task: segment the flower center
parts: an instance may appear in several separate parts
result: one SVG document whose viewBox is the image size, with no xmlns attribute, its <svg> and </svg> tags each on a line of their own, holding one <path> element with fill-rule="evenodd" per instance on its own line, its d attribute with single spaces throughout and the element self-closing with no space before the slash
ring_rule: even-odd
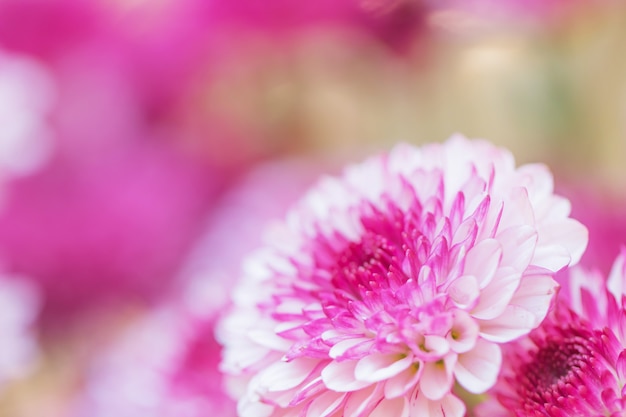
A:
<svg viewBox="0 0 626 417">
<path fill-rule="evenodd" d="M 404 258 L 402 250 L 406 245 L 396 241 L 397 236 L 384 236 L 370 232 L 364 235 L 359 243 L 350 243 L 342 253 L 337 257 L 336 264 L 329 268 L 332 278 L 331 282 L 334 288 L 346 291 L 356 299 L 362 300 L 364 291 L 369 291 L 389 286 L 389 274 L 392 270 L 401 271 L 401 263 Z M 401 274 L 401 280 L 406 281 L 407 277 Z"/>
<path fill-rule="evenodd" d="M 292 299 L 307 297 L 306 307 L 301 316 L 301 333 L 281 333 L 281 336 L 297 340 L 288 354 L 288 358 L 306 355 L 323 356 L 333 347 L 332 357 L 358 359 L 373 351 L 404 353 L 411 352 L 422 361 L 435 361 L 443 358 L 450 349 L 448 337 L 453 328 L 457 330 L 456 337 L 460 339 L 463 316 L 457 313 L 438 277 L 448 277 L 454 257 L 450 251 L 462 251 L 459 247 L 451 248 L 452 228 L 437 206 L 428 212 L 415 200 L 414 205 L 402 210 L 389 201 L 383 210 L 372 206 L 363 206 L 358 226 L 358 239 L 349 239 L 338 232 L 329 234 L 320 233 L 309 248 L 313 262 L 302 280 L 302 285 L 292 287 L 296 292 L 277 296 L 284 300 L 285 320 L 293 321 L 295 317 L 290 308 Z M 274 318 L 281 319 L 283 313 L 275 311 Z M 352 343 L 356 346 L 341 350 Z M 340 349 L 334 346 L 342 341 Z M 310 288 L 305 293 L 299 289 Z"/>
<path fill-rule="evenodd" d="M 515 394 L 507 400 L 504 395 L 501 399 L 506 406 L 515 409 L 516 415 L 541 415 L 550 416 L 573 415 L 600 415 L 616 408 L 613 400 L 619 397 L 621 389 L 616 382 L 614 364 L 617 358 L 611 358 L 608 352 L 620 350 L 619 341 L 608 337 L 608 330 L 593 330 L 587 322 L 575 318 L 572 313 L 567 325 L 561 326 L 559 320 L 546 323 L 531 338 L 536 347 L 530 351 L 526 361 L 507 379 Z"/>
<path fill-rule="evenodd" d="M 557 388 L 560 382 L 566 383 L 571 381 L 576 375 L 580 369 L 585 367 L 585 365 L 593 355 L 589 341 L 580 336 L 574 336 L 566 340 L 549 340 L 545 346 L 537 352 L 535 359 L 532 363 L 527 366 L 526 373 L 534 393 L 537 389 L 541 392 L 550 391 Z"/>
</svg>

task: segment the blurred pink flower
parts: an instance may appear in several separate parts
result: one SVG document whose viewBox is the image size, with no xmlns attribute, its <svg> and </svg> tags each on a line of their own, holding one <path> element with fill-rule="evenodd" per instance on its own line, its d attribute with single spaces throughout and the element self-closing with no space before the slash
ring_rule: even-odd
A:
<svg viewBox="0 0 626 417">
<path fill-rule="evenodd" d="M 400 145 L 387 154 L 347 168 L 341 178 L 324 178 L 289 213 L 283 227 L 272 230 L 271 243 L 247 259 L 243 277 L 234 294 L 234 307 L 219 327 L 219 341 L 226 346 L 221 369 L 232 376 L 232 395 L 239 399 L 239 414 L 261 416 L 412 416 L 463 416 L 466 407 L 451 391 L 455 380 L 470 392 L 481 393 L 493 386 L 500 367 L 500 344 L 528 333 L 544 319 L 558 285 L 551 277 L 563 267 L 577 262 L 586 244 L 586 229 L 568 216 L 570 203 L 552 193 L 552 177 L 543 165 L 527 165 L 516 169 L 511 153 L 481 141 L 470 141 L 457 135 L 445 143 L 416 148 Z"/>
<path fill-rule="evenodd" d="M 16 277 L 3 275 L 0 279 L 0 337 L 2 344 L 0 351 L 0 388 L 6 383 L 23 375 L 32 368 L 37 355 L 37 345 L 32 327 L 39 308 L 39 299 L 36 289 Z"/>
<path fill-rule="evenodd" d="M 26 174 L 35 170 L 43 164 L 51 153 L 52 143 L 49 114 L 52 109 L 55 93 L 55 88 L 53 80 L 46 67 L 26 55 L 14 54 L 0 49 L 0 178 L 9 180 L 12 176 Z"/>
<path fill-rule="evenodd" d="M 208 214 L 206 223 L 181 275 L 182 298 L 176 290 L 171 293 L 176 304 L 157 308 L 138 322 L 128 327 L 117 341 L 101 350 L 90 368 L 73 417 L 126 416 L 148 415 L 156 417 L 198 417 L 213 413 L 220 416 L 235 416 L 235 402 L 226 395 L 218 368 L 221 348 L 214 339 L 213 332 L 216 318 L 228 300 L 227 292 L 236 282 L 233 278 L 238 275 L 241 259 L 246 253 L 260 244 L 262 229 L 275 218 L 283 216 L 296 195 L 300 195 L 312 181 L 325 163 L 302 159 L 290 159 L 266 163 L 252 169 L 217 200 L 214 209 Z"/>
<path fill-rule="evenodd" d="M 290 158 L 271 161 L 253 167 L 217 199 L 202 228 L 201 236 L 190 252 L 180 279 L 186 301 L 197 314 L 203 315 L 208 306 L 223 306 L 228 299 L 228 295 L 236 283 L 241 271 L 241 261 L 252 251 L 262 245 L 263 232 L 284 217 L 291 205 L 309 188 L 320 173 L 332 165 L 329 161 L 300 158 Z"/>
<path fill-rule="evenodd" d="M 195 0 L 125 5 L 120 2 L 75 2 L 71 0 L 8 0 L 0 2 L 0 43 L 10 56 L 20 57 L 21 66 L 7 83 L 9 93 L 7 103 L 0 102 L 1 133 L 29 128 L 25 140 L 46 142 L 46 164 L 8 185 L 5 209 L 0 211 L 0 249 L 10 271 L 21 273 L 42 284 L 44 302 L 42 321 L 57 323 L 86 309 L 101 307 L 104 302 L 151 301 L 164 293 L 185 259 L 186 253 L 200 233 L 199 227 L 222 189 L 249 164 L 271 153 L 251 135 L 243 139 L 214 118 L 203 116 L 200 105 L 187 97 L 198 88 L 197 80 L 207 71 L 207 45 L 214 41 L 203 2 Z M 0 159 L 14 164 L 27 155 L 21 147 L 4 158 L 1 151 L 9 136 L 0 135 Z M 184 120 L 211 119 L 199 127 Z M 0 55 L 0 96 L 2 85 L 4 55 Z"/>
<path fill-rule="evenodd" d="M 151 312 L 142 319 L 128 327 L 122 336 L 112 346 L 104 347 L 87 371 L 86 381 L 71 417 L 134 417 L 138 416 L 167 417 L 235 416 L 235 404 L 226 394 L 222 385 L 222 377 L 218 371 L 220 348 L 213 336 L 213 320 L 199 320 L 174 307 L 163 307 Z"/>
<path fill-rule="evenodd" d="M 589 245 L 580 261 L 583 266 L 597 268 L 604 276 L 608 275 L 614 261 L 619 252 L 619 248 L 626 245 L 626 214 L 623 208 L 626 204 L 626 194 L 614 192 L 603 186 L 600 177 L 593 180 L 579 178 L 575 184 L 571 183 L 562 187 L 561 192 L 572 201 L 572 216 L 582 222 L 589 229 Z"/>
<path fill-rule="evenodd" d="M 218 190 L 219 184 L 213 182 L 214 173 L 189 158 L 169 152 L 168 148 L 144 145 L 119 149 L 115 152 L 101 152 L 99 160 L 86 161 L 57 157 L 37 173 L 13 181 L 8 188 L 6 204 L 0 214 L 0 248 L 9 271 L 28 276 L 41 286 L 44 298 L 41 319 L 48 323 L 64 323 L 63 318 L 76 317 L 77 312 L 121 302 L 153 301 L 166 292 L 173 277 L 182 265 L 185 254 L 198 235 L 198 228 Z"/>
<path fill-rule="evenodd" d="M 263 33 L 276 36 L 278 40 L 287 39 L 285 33 L 301 32 L 315 28 L 340 28 L 354 32 L 371 40 L 379 42 L 398 52 L 406 52 L 413 43 L 428 34 L 427 20 L 430 12 L 438 7 L 437 2 L 416 0 L 351 0 L 339 2 L 330 0 L 324 0 L 307 3 L 294 3 L 288 0 L 276 0 L 270 3 L 259 3 L 252 0 L 235 0 L 227 2 L 213 2 L 208 9 L 216 24 L 226 29 L 234 29 L 243 32 Z"/>
<path fill-rule="evenodd" d="M 551 417 L 574 416 L 622 416 L 626 411 L 626 400 L 623 389 L 626 383 L 626 258 L 626 250 L 622 250 L 607 280 L 603 273 L 576 268 L 570 269 L 570 276 L 565 280 L 555 308 L 539 328 L 530 333 L 528 337 L 507 346 L 501 375 L 487 402 L 480 405 L 476 411 L 477 416 L 502 417 L 540 416 Z"/>
</svg>

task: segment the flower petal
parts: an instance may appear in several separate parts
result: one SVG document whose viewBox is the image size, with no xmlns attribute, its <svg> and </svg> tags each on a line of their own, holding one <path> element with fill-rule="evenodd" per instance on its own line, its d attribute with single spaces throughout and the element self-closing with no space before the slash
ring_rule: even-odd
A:
<svg viewBox="0 0 626 417">
<path fill-rule="evenodd" d="M 420 391 L 425 397 L 431 400 L 439 400 L 449 393 L 453 382 L 452 375 L 453 366 L 456 359 L 456 355 L 449 355 L 444 359 L 434 362 L 429 362 L 424 364 L 424 369 L 420 381 Z"/>
<path fill-rule="evenodd" d="M 458 307 L 463 309 L 470 308 L 477 300 L 480 294 L 480 289 L 476 277 L 469 275 L 463 275 L 452 282 L 448 289 L 448 294 Z"/>
<path fill-rule="evenodd" d="M 454 369 L 454 375 L 457 381 L 467 390 L 472 393 L 478 394 L 486 391 L 493 386 L 496 381 L 502 360 L 502 355 L 498 345 L 479 339 L 476 344 L 475 348 L 470 351 L 460 355 Z"/>
<path fill-rule="evenodd" d="M 382 392 L 383 387 L 382 384 L 375 384 L 350 394 L 342 411 L 342 417 L 352 417 L 369 416 L 374 407 L 383 399 Z"/>
<path fill-rule="evenodd" d="M 407 369 L 414 362 L 412 354 L 407 356 L 396 354 L 392 354 L 374 353 L 359 360 L 355 369 L 355 378 L 358 380 L 372 383 L 388 379 Z"/>
<path fill-rule="evenodd" d="M 446 395 L 444 398 L 437 400 L 430 400 L 421 392 L 417 392 L 416 396 L 413 397 L 410 404 L 410 416 L 429 417 L 464 417 L 466 409 L 464 402 L 451 394 Z"/>
<path fill-rule="evenodd" d="M 576 264 L 580 259 L 588 243 L 588 232 L 587 228 L 577 221 L 570 218 L 561 218 L 563 219 L 553 220 L 547 224 L 541 225 L 539 237 L 537 244 L 542 247 L 560 246 L 568 255 L 570 259 L 570 265 Z M 533 264 L 544 266 L 551 270 L 556 271 L 568 264 L 552 263 L 549 259 L 536 256 L 533 260 Z M 540 252 L 541 255 L 545 256 L 547 255 Z"/>
<path fill-rule="evenodd" d="M 415 362 L 413 365 L 402 372 L 391 378 L 386 381 L 384 393 L 385 397 L 389 399 L 399 397 L 406 394 L 417 382 L 420 378 L 423 370 L 423 364 L 420 362 Z"/>
<path fill-rule="evenodd" d="M 501 265 L 514 268 L 517 271 L 523 272 L 528 266 L 533 256 L 538 237 L 535 228 L 527 225 L 519 225 L 503 230 L 497 234 L 497 238 L 502 246 L 502 254 Z"/>
<path fill-rule="evenodd" d="M 371 384 L 370 382 L 357 380 L 355 377 L 355 368 L 358 362 L 359 361 L 348 360 L 346 361 L 338 362 L 334 361 L 330 362 L 321 372 L 324 383 L 328 389 L 338 392 L 346 392 L 355 391 Z"/>
<path fill-rule="evenodd" d="M 485 239 L 470 249 L 466 256 L 464 270 L 464 275 L 471 275 L 477 278 L 480 288 L 484 288 L 492 279 L 500 262 L 502 255 L 502 249 L 500 243 L 494 239 Z"/>
<path fill-rule="evenodd" d="M 511 304 L 522 307 L 533 314 L 536 318 L 534 327 L 538 325 L 545 317 L 557 292 L 559 287 L 555 280 L 551 276 L 545 275 L 534 275 L 523 278 L 519 287 L 511 300 Z"/>
<path fill-rule="evenodd" d="M 485 320 L 492 319 L 502 314 L 514 295 L 518 288 L 522 277 L 521 273 L 509 267 L 505 267 L 498 270 L 493 280 L 481 291 L 479 300 L 475 307 L 471 311 L 472 316 L 476 318 Z"/>
<path fill-rule="evenodd" d="M 286 362 L 281 361 L 273 364 L 263 370 L 257 377 L 257 386 L 261 389 L 269 391 L 281 391 L 293 388 L 297 386 L 303 382 L 319 362 L 317 359 L 299 358 L 292 361 Z"/>
<path fill-rule="evenodd" d="M 447 338 L 449 344 L 452 351 L 456 353 L 461 353 L 466 352 L 474 348 L 479 332 L 479 327 L 475 320 L 470 315 L 463 311 L 459 310 L 454 313 L 454 319 L 451 331 Z"/>
<path fill-rule="evenodd" d="M 328 391 L 318 396 L 312 401 L 307 409 L 306 417 L 326 417 L 331 415 L 341 408 L 345 401 L 346 394 Z"/>
<path fill-rule="evenodd" d="M 378 404 L 374 410 L 370 413 L 368 417 L 409 417 L 409 406 L 406 398 L 395 398 L 393 399 L 385 399 Z"/>
<path fill-rule="evenodd" d="M 536 316 L 524 308 L 514 305 L 508 305 L 503 313 L 495 319 L 487 320 L 479 320 L 480 330 L 480 336 L 487 340 L 500 343 L 508 342 L 528 333 L 531 329 L 535 327 L 536 321 Z"/>
</svg>

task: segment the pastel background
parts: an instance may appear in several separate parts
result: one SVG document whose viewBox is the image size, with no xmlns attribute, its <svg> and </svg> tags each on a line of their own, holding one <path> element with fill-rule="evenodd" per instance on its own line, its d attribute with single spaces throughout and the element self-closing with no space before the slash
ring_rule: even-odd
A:
<svg viewBox="0 0 626 417">
<path fill-rule="evenodd" d="M 234 415 L 234 404 L 223 395 L 217 365 L 220 352 L 211 330 L 238 276 L 240 259 L 262 242 L 262 234 L 319 175 L 338 172 L 342 165 L 388 149 L 399 141 L 417 144 L 444 140 L 456 132 L 489 140 L 512 151 L 518 163 L 544 162 L 553 170 L 557 190 L 572 199 L 573 215 L 588 226 L 591 240 L 581 264 L 607 272 L 626 239 L 626 3 L 616 0 L 445 0 L 321 0 L 313 2 L 236 0 L 0 0 L 0 333 L 0 337 L 17 341 L 9 358 L 0 357 L 0 417 L 179 416 Z"/>
</svg>

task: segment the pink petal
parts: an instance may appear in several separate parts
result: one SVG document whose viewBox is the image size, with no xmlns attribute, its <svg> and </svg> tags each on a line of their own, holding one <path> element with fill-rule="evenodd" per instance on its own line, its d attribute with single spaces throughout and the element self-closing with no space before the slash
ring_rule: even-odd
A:
<svg viewBox="0 0 626 417">
<path fill-rule="evenodd" d="M 251 401 L 248 397 L 244 396 L 237 404 L 237 414 L 241 416 L 247 415 L 245 416 L 265 417 L 269 417 L 273 415 L 274 407 L 270 405 L 262 403 L 258 401 Z"/>
<path fill-rule="evenodd" d="M 621 300 L 623 295 L 625 295 L 626 287 L 626 249 L 622 249 L 620 253 L 614 262 L 608 277 L 607 283 L 607 287 L 612 294 L 616 300 Z"/>
<path fill-rule="evenodd" d="M 247 335 L 250 339 L 252 341 L 258 345 L 275 351 L 287 351 L 291 345 L 290 341 L 277 335 L 274 331 L 267 329 L 253 329 L 248 332 Z"/>
<path fill-rule="evenodd" d="M 486 320 L 480 320 L 481 336 L 488 340 L 496 342 L 507 342 L 525 334 L 537 326 L 545 317 L 558 288 L 558 284 L 549 276 L 539 275 L 522 277 L 520 286 L 503 313 L 494 319 Z"/>
<path fill-rule="evenodd" d="M 355 368 L 358 362 L 353 360 L 341 361 L 343 362 L 332 361 L 321 372 L 324 383 L 328 389 L 338 392 L 347 392 L 359 390 L 371 384 L 370 382 L 360 381 L 355 378 Z"/>
<path fill-rule="evenodd" d="M 465 415 L 466 409 L 465 405 L 462 400 L 453 395 L 448 395 L 441 401 L 440 406 L 442 417 L 462 417 Z"/>
<path fill-rule="evenodd" d="M 384 393 L 386 398 L 390 399 L 399 397 L 405 395 L 410 389 L 414 387 L 417 382 L 420 378 L 423 371 L 423 364 L 420 362 L 416 362 L 410 367 L 402 372 L 387 380 L 385 384 L 385 389 Z"/>
<path fill-rule="evenodd" d="M 479 327 L 475 320 L 470 315 L 463 311 L 457 310 L 454 314 L 454 320 L 451 331 L 447 337 L 448 342 L 452 351 L 456 353 L 461 353 L 469 351 L 475 346 L 479 331 Z"/>
<path fill-rule="evenodd" d="M 549 246 L 537 245 L 531 264 L 532 265 L 552 271 L 557 271 L 570 264 L 572 259 L 568 250 L 561 245 L 551 245 Z"/>
<path fill-rule="evenodd" d="M 462 223 L 461 223 L 454 233 L 451 245 L 452 246 L 469 239 L 473 239 L 468 244 L 472 244 L 476 234 L 477 230 L 477 226 L 476 222 L 473 218 L 469 218 Z"/>
<path fill-rule="evenodd" d="M 418 392 L 416 396 L 411 400 L 410 409 L 410 415 L 418 417 L 464 417 L 466 409 L 464 403 L 454 395 L 450 394 L 439 400 L 430 400 L 424 396 L 422 392 Z"/>
<path fill-rule="evenodd" d="M 492 319 L 502 314 L 506 307 L 510 302 L 515 293 L 518 288 L 522 276 L 521 272 L 519 272 L 510 267 L 505 267 L 499 269 L 491 283 L 482 290 L 477 304 L 470 312 L 475 318 L 487 320 Z"/>
<path fill-rule="evenodd" d="M 466 389 L 470 392 L 476 394 L 485 392 L 495 384 L 500 368 L 502 360 L 502 355 L 498 345 L 479 338 L 476 344 L 475 348 L 470 351 L 460 355 L 454 369 L 454 375 L 457 381 Z"/>
<path fill-rule="evenodd" d="M 502 249 L 499 242 L 494 239 L 485 239 L 470 249 L 466 256 L 464 270 L 464 275 L 471 275 L 476 277 L 479 283 L 479 287 L 484 288 L 490 282 L 496 271 L 502 255 Z"/>
<path fill-rule="evenodd" d="M 626 382 L 626 349 L 619 353 L 618 360 L 617 359 L 616 367 L 618 378 L 621 383 Z"/>
<path fill-rule="evenodd" d="M 539 203 L 539 200 L 552 194 L 554 181 L 551 173 L 545 165 L 535 163 L 521 166 L 517 169 L 518 184 L 524 186 L 528 191 L 529 196 L 534 203 Z"/>
<path fill-rule="evenodd" d="M 527 310 L 521 307 L 513 305 L 508 305 L 503 313 L 495 319 L 487 320 L 479 320 L 480 330 L 480 336 L 487 340 L 500 343 L 508 342 L 528 333 L 531 329 L 535 327 L 536 321 L 536 316 Z"/>
<path fill-rule="evenodd" d="M 580 259 L 588 243 L 588 232 L 587 228 L 577 221 L 570 218 L 563 218 L 565 219 L 554 220 L 547 224 L 541 225 L 538 243 L 539 247 L 561 246 L 570 258 L 570 265 L 576 264 Z M 533 264 L 557 269 L 550 269 L 556 271 L 567 264 L 550 263 L 548 259 L 534 257 Z"/>
<path fill-rule="evenodd" d="M 376 408 L 370 413 L 368 417 L 409 417 L 409 406 L 406 398 L 394 398 L 396 399 L 388 400 L 386 399 L 380 402 Z"/>
<path fill-rule="evenodd" d="M 463 309 L 471 307 L 477 300 L 480 293 L 480 289 L 476 277 L 469 275 L 464 275 L 452 281 L 447 291 L 448 294 L 458 307 Z"/>
<path fill-rule="evenodd" d="M 330 416 L 341 408 L 344 402 L 346 394 L 328 391 L 313 400 L 307 409 L 306 417 L 323 417 Z"/>
<path fill-rule="evenodd" d="M 369 387 L 350 394 L 346 403 L 342 411 L 342 417 L 354 417 L 369 416 L 371 412 L 382 399 L 382 384 L 376 384 Z"/>
<path fill-rule="evenodd" d="M 508 229 L 509 227 L 523 225 L 529 225 L 534 226 L 535 223 L 534 210 L 529 199 L 528 194 L 526 189 L 522 187 L 516 187 L 510 190 L 508 199 L 505 199 L 503 213 L 499 225 L 500 230 Z"/>
<path fill-rule="evenodd" d="M 498 233 L 496 238 L 502 246 L 502 257 L 500 265 L 512 267 L 517 271 L 523 272 L 528 266 L 533 256 L 538 237 L 535 228 L 527 225 L 521 225 L 508 228 Z"/>
<path fill-rule="evenodd" d="M 551 276 L 543 275 L 522 277 L 521 284 L 511 300 L 511 304 L 519 306 L 532 313 L 536 319 L 534 327 L 538 325 L 545 317 L 558 290 L 559 286 Z"/>
<path fill-rule="evenodd" d="M 422 394 L 427 398 L 433 400 L 439 400 L 449 393 L 451 389 L 453 380 L 452 375 L 452 369 L 456 360 L 456 355 L 450 355 L 444 359 L 436 362 L 429 362 L 424 364 L 424 369 L 420 381 L 420 389 Z"/>
<path fill-rule="evenodd" d="M 426 352 L 425 357 L 436 358 L 440 358 L 449 352 L 450 348 L 448 341 L 445 337 L 436 335 L 427 335 L 422 337 L 422 342 L 419 344 L 424 346 Z"/>
<path fill-rule="evenodd" d="M 302 383 L 310 374 L 316 365 L 321 361 L 317 359 L 299 358 L 289 362 L 276 362 L 262 371 L 258 376 L 258 386 L 268 391 L 284 391 L 295 387 Z"/>
<path fill-rule="evenodd" d="M 392 354 L 374 353 L 359 360 L 355 370 L 355 379 L 372 383 L 388 379 L 407 369 L 412 364 L 414 360 L 412 355 L 404 356 L 397 354 Z"/>
<path fill-rule="evenodd" d="M 341 341 L 332 346 L 329 351 L 329 356 L 334 359 L 340 357 L 346 353 L 350 349 L 360 344 L 361 343 L 371 341 L 371 338 L 356 337 Z"/>
</svg>

